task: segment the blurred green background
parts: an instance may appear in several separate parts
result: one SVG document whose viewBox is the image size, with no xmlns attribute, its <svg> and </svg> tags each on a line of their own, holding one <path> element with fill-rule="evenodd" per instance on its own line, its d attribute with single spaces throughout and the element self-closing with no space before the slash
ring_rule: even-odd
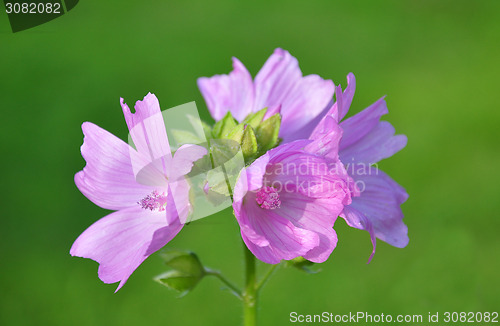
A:
<svg viewBox="0 0 500 326">
<path fill-rule="evenodd" d="M 163 109 L 195 100 L 207 120 L 206 107 L 195 83 L 198 77 L 230 72 L 232 55 L 238 57 L 254 76 L 274 49 L 281 46 L 298 58 L 303 74 L 318 74 L 344 86 L 346 73 L 353 71 L 357 78 L 357 90 L 350 115 L 361 110 L 385 94 L 390 112 L 385 118 L 410 139 L 406 149 L 378 165 L 406 188 L 411 197 L 403 206 L 411 244 L 400 250 L 379 241 L 374 260 L 366 265 L 372 247 L 367 233 L 347 227 L 340 219 L 336 225 L 340 243 L 319 274 L 307 275 L 295 270 L 281 269 L 262 292 L 259 319 L 262 325 L 289 325 L 289 312 L 312 314 L 327 311 L 337 314 L 364 311 L 374 314 L 423 314 L 450 311 L 499 311 L 500 271 L 499 131 L 498 78 L 500 71 L 500 1 L 282 1 L 191 1 L 81 1 L 70 13 L 43 25 L 13 35 L 5 13 L 0 13 L 1 172 L 0 285 L 0 325 L 239 325 L 241 320 L 240 303 L 226 291 L 221 291 L 217 279 L 205 279 L 193 292 L 178 300 L 177 294 L 153 282 L 152 277 L 166 270 L 157 254 L 152 256 L 137 269 L 123 289 L 114 295 L 115 285 L 104 285 L 97 277 L 97 262 L 69 256 L 70 244 L 92 223 L 108 213 L 88 201 L 75 187 L 72 176 L 86 164 L 78 151 L 83 139 L 80 124 L 90 120 L 125 140 L 128 132 L 118 103 L 121 95 L 130 105 L 151 91 L 157 95 Z M 228 212 L 190 224 L 167 247 L 195 250 L 206 265 L 224 271 L 233 281 L 242 283 L 242 253 L 238 225 Z"/>
</svg>

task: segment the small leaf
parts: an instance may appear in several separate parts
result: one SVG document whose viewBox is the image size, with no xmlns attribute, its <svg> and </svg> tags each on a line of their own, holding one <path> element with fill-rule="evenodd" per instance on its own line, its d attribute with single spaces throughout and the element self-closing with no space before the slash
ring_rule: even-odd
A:
<svg viewBox="0 0 500 326">
<path fill-rule="evenodd" d="M 257 112 L 251 114 L 246 117 L 242 124 L 244 124 L 252 126 L 254 129 L 258 127 L 264 117 L 266 113 L 268 108 L 263 108 L 265 109 L 262 109 Z"/>
<path fill-rule="evenodd" d="M 227 136 L 231 130 L 237 126 L 237 122 L 236 121 L 232 116 L 230 112 L 228 111 L 224 118 L 217 122 L 214 126 L 212 132 L 213 137 L 216 138 L 223 138 Z"/>
<path fill-rule="evenodd" d="M 278 137 L 280 128 L 281 120 L 281 116 L 277 113 L 264 121 L 257 127 L 256 132 L 256 136 L 259 147 L 259 152 L 264 153 L 268 150 L 278 145 L 279 139 Z"/>
<path fill-rule="evenodd" d="M 246 127 L 242 138 L 241 147 L 243 153 L 244 159 L 247 164 L 251 162 L 256 156 L 258 150 L 258 146 L 256 136 L 253 128 L 249 125 L 246 126 L 248 127 Z"/>
</svg>

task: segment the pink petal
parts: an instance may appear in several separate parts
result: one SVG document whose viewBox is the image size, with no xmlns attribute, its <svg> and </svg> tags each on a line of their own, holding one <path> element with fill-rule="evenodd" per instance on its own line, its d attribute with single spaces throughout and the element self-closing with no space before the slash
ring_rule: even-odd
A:
<svg viewBox="0 0 500 326">
<path fill-rule="evenodd" d="M 82 171 L 78 172 L 75 176 L 75 183 L 80 191 L 95 204 L 106 209 L 117 210 L 137 205 L 136 202 L 151 192 L 153 188 L 145 185 L 139 184 L 136 179 L 131 162 L 141 160 L 140 156 L 128 145 L 124 142 L 105 130 L 91 123 L 87 122 L 82 125 L 82 129 L 85 136 L 83 144 L 81 148 L 82 155 L 86 161 L 86 165 Z"/>
<path fill-rule="evenodd" d="M 233 57 L 233 71 L 228 75 L 216 75 L 210 78 L 202 77 L 198 79 L 198 86 L 207 104 L 207 106 L 213 118 L 217 121 L 223 118 L 229 110 L 238 121 L 242 121 L 246 116 L 252 112 L 254 97 L 254 90 L 251 76 L 243 64 L 237 59 Z"/>
<path fill-rule="evenodd" d="M 304 229 L 296 227 L 289 221 L 272 210 L 265 210 L 256 205 L 255 198 L 249 198 L 245 198 L 245 208 L 236 214 L 239 224 L 245 226 L 241 228 L 242 237 L 250 251 L 259 259 L 267 263 L 274 264 L 279 263 L 281 259 L 289 260 L 304 255 L 311 249 L 318 246 L 319 242 L 319 236 L 314 232 Z M 251 231 L 247 236 L 247 230 Z"/>
<path fill-rule="evenodd" d="M 170 180 L 174 180 L 189 173 L 191 171 L 194 162 L 200 159 L 207 154 L 207 149 L 201 146 L 189 144 L 185 144 L 180 147 L 175 153 L 167 174 Z"/>
<path fill-rule="evenodd" d="M 347 82 L 348 84 L 342 96 L 343 100 L 342 103 L 343 104 L 338 106 L 338 113 L 339 111 L 338 121 L 341 121 L 345 116 L 347 114 L 352 102 L 355 91 L 356 85 L 355 77 L 353 73 L 349 73 L 347 76 Z"/>
<path fill-rule="evenodd" d="M 179 178 L 174 181 L 169 183 L 168 187 L 169 191 L 167 198 L 167 203 L 166 207 L 167 213 L 167 222 L 169 225 L 176 222 L 178 220 L 183 224 L 187 223 L 189 215 L 192 213 L 193 208 L 190 199 L 190 195 L 189 191 L 190 187 L 189 182 L 184 178 Z"/>
<path fill-rule="evenodd" d="M 398 135 L 394 136 L 395 130 L 393 126 L 389 122 L 381 121 L 367 134 L 364 137 L 354 144 L 340 151 L 340 159 L 346 164 L 361 162 L 360 163 L 370 164 L 375 163 L 383 159 L 391 156 L 405 147 L 407 142 L 407 137 L 404 135 Z"/>
<path fill-rule="evenodd" d="M 335 87 L 331 80 L 324 80 L 316 75 L 310 75 L 301 79 L 286 97 L 282 104 L 281 114 L 283 118 L 280 131 L 280 135 L 286 142 L 298 139 L 296 133 L 306 126 L 311 121 L 320 116 L 321 112 L 327 107 L 333 96 Z"/>
<path fill-rule="evenodd" d="M 341 122 L 340 125 L 344 131 L 343 138 L 340 145 L 340 150 L 347 148 L 366 136 L 379 122 L 381 116 L 387 114 L 388 110 L 384 98 L 381 98 L 373 104 L 357 114 Z"/>
<path fill-rule="evenodd" d="M 156 160 L 161 160 L 163 168 L 161 171 L 166 175 L 166 166 L 170 166 L 171 152 L 162 113 L 161 112 L 158 100 L 154 94 L 149 93 L 145 96 L 143 101 L 137 101 L 135 105 L 135 113 L 131 113 L 130 109 L 124 102 L 123 98 L 119 99 L 121 104 L 130 135 L 138 152 L 143 156 L 147 158 L 150 163 Z"/>
<path fill-rule="evenodd" d="M 308 198 L 297 193 L 289 192 L 281 192 L 280 196 L 282 204 L 279 210 L 279 214 L 292 222 L 297 227 L 309 230 L 315 232 L 319 237 L 319 241 L 318 245 L 307 252 L 303 257 L 311 261 L 318 263 L 325 262 L 335 248 L 337 243 L 337 237 L 333 227 L 337 217 L 343 209 L 342 198 L 343 194 L 338 198 Z"/>
<path fill-rule="evenodd" d="M 112 283 L 120 281 L 117 291 L 123 286 L 133 272 L 150 254 L 164 246 L 180 231 L 183 225 L 179 223 L 166 226 L 165 212 L 152 212 L 136 206 L 107 215 L 93 224 L 77 238 L 70 251 L 71 255 L 95 260 L 100 264 L 98 273 L 101 280 L 106 283 Z"/>
<path fill-rule="evenodd" d="M 310 137 L 313 142 L 309 144 L 305 147 L 305 151 L 319 155 L 334 160 L 338 159 L 339 144 L 342 137 L 343 131 L 338 124 L 332 115 L 326 115 L 319 126 L 315 129 Z"/>
<path fill-rule="evenodd" d="M 370 233 L 375 251 L 375 237 L 380 239 L 394 246 L 402 248 L 408 244 L 407 227 L 403 222 L 403 215 L 400 205 L 406 201 L 408 196 L 405 190 L 382 171 L 372 169 L 370 174 L 364 175 L 353 175 L 355 180 L 362 183 L 360 187 L 362 191 L 360 196 L 353 198 L 351 205 L 345 207 L 341 215 L 350 226 L 360 229 L 366 230 Z"/>
<path fill-rule="evenodd" d="M 287 142 L 298 139 L 299 135 L 294 133 L 298 131 L 321 113 L 332 99 L 334 91 L 334 86 L 332 81 L 323 79 L 316 75 L 311 75 L 303 77 L 299 67 L 297 59 L 290 55 L 287 51 L 277 48 L 264 65 L 255 78 L 255 98 L 254 111 L 266 107 L 281 105 L 282 123 L 280 131 L 280 136 Z"/>
<path fill-rule="evenodd" d="M 242 170 L 234 188 L 233 195 L 233 206 L 236 210 L 240 210 L 240 205 L 243 201 L 243 198 L 247 192 L 257 190 L 262 187 L 263 177 L 266 173 L 267 164 L 268 164 L 271 157 L 276 161 L 283 155 L 285 157 L 298 150 L 304 147 L 312 141 L 308 140 L 299 140 L 293 142 L 281 145 L 269 151 L 257 159 L 249 166 Z"/>
<path fill-rule="evenodd" d="M 265 63 L 255 78 L 255 97 L 256 99 L 254 105 L 257 108 L 261 108 L 282 104 L 289 92 L 294 88 L 296 83 L 302 78 L 302 74 L 299 68 L 297 59 L 292 56 L 286 51 L 278 48 L 274 52 Z"/>
</svg>

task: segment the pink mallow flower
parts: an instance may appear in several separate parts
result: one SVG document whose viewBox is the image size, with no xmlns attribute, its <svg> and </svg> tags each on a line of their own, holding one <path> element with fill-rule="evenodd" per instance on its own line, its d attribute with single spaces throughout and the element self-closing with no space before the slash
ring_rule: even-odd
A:
<svg viewBox="0 0 500 326">
<path fill-rule="evenodd" d="M 159 103 L 155 95 L 149 93 L 142 101 L 137 101 L 133 114 L 121 98 L 121 104 L 125 118 L 135 149 L 105 130 L 89 122 L 83 124 L 82 129 L 85 136 L 81 151 L 86 163 L 84 169 L 75 175 L 75 182 L 79 190 L 91 201 L 102 208 L 116 211 L 100 219 L 83 232 L 75 241 L 70 251 L 70 255 L 93 259 L 99 263 L 98 276 L 105 283 L 120 282 L 116 292 L 123 286 L 133 272 L 147 257 L 167 244 L 182 228 L 191 210 L 189 199 L 189 186 L 184 177 L 191 169 L 194 162 L 207 153 L 205 148 L 193 145 L 183 145 L 172 156 Z"/>
<path fill-rule="evenodd" d="M 264 120 L 277 112 L 281 112 L 282 120 L 279 136 L 286 142 L 307 138 L 312 130 L 310 125 L 327 106 L 331 102 L 335 87 L 331 80 L 325 80 L 317 75 L 303 76 L 296 59 L 289 52 L 278 48 L 269 58 L 253 80 L 247 69 L 237 58 L 233 58 L 233 71 L 227 75 L 217 75 L 209 78 L 205 77 L 198 78 L 198 86 L 206 102 L 209 112 L 216 121 L 221 120 L 228 111 L 240 122 L 244 120 L 246 116 L 267 107 L 268 109 Z"/>
<path fill-rule="evenodd" d="M 370 259 L 374 256 L 376 245 L 376 237 L 396 247 L 405 247 L 409 242 L 407 226 L 402 221 L 404 216 L 400 206 L 408 199 L 408 195 L 404 189 L 385 173 L 372 165 L 385 158 L 390 157 L 405 147 L 407 143 L 407 137 L 403 135 L 395 135 L 395 128 L 388 122 L 379 119 L 389 111 L 383 97 L 362 111 L 339 123 L 343 133 L 338 152 L 340 159 L 347 168 L 348 173 L 354 180 L 361 193 L 353 195 L 352 203 L 345 207 L 341 215 L 346 221 L 349 226 L 368 231 L 373 245 L 373 249 Z M 311 138 L 322 129 L 329 129 L 324 125 L 330 118 L 340 122 L 347 114 L 353 99 L 356 83 L 354 75 L 350 73 L 347 77 L 348 85 L 343 93 L 340 84 L 336 90 L 336 101 L 312 133 Z"/>
<path fill-rule="evenodd" d="M 299 140 L 279 146 L 267 152 L 242 171 L 235 186 L 233 208 L 240 227 L 242 238 L 249 250 L 259 259 L 267 263 L 274 264 L 301 256 L 313 262 L 322 263 L 328 258 L 336 246 L 337 238 L 333 226 L 338 216 L 351 201 L 348 177 L 342 165 L 334 155 L 341 133 L 340 128 L 314 141 L 308 140 Z M 317 150 L 327 148 L 328 155 L 318 155 Z"/>
<path fill-rule="evenodd" d="M 361 112 L 341 122 L 351 106 L 355 89 L 355 79 L 352 73 L 348 75 L 348 85 L 344 93 L 340 86 L 335 87 L 332 81 L 323 79 L 315 75 L 303 76 L 296 59 L 285 50 L 276 49 L 253 80 L 239 59 L 233 58 L 233 71 L 228 75 L 217 75 L 210 78 L 203 77 L 198 79 L 198 85 L 214 120 L 220 120 L 228 110 L 240 122 L 250 113 L 268 106 L 267 116 L 279 111 L 283 117 L 279 135 L 285 143 L 299 139 L 316 139 L 321 136 L 325 116 L 330 116 L 328 126 L 340 123 L 343 133 L 338 151 L 341 160 L 345 165 L 350 176 L 358 183 L 359 187 L 349 184 L 353 199 L 352 204 L 345 207 L 341 215 L 350 226 L 369 231 L 373 247 L 372 258 L 375 251 L 376 237 L 396 247 L 404 247 L 408 244 L 407 228 L 403 221 L 403 214 L 400 207 L 408 198 L 406 191 L 386 174 L 371 165 L 391 156 L 406 146 L 407 138 L 403 135 L 395 135 L 395 130 L 389 122 L 380 121 L 381 116 L 389 112 L 383 97 Z M 336 102 L 332 103 L 334 91 L 336 95 Z M 326 155 L 326 148 L 318 152 Z"/>
</svg>

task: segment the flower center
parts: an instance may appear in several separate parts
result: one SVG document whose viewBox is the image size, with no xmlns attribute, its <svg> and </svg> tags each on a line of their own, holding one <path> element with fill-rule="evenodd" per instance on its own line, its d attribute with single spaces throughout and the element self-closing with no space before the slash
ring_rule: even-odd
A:
<svg viewBox="0 0 500 326">
<path fill-rule="evenodd" d="M 275 209 L 280 207 L 281 203 L 278 192 L 275 188 L 268 186 L 264 186 L 266 187 L 263 187 L 257 192 L 256 197 L 256 201 L 258 205 L 262 208 L 267 209 Z"/>
<path fill-rule="evenodd" d="M 137 202 L 143 209 L 148 209 L 152 211 L 155 210 L 161 211 L 165 211 L 165 207 L 167 202 L 167 195 L 163 192 L 161 193 L 156 190 L 153 191 L 153 192 Z"/>
</svg>

